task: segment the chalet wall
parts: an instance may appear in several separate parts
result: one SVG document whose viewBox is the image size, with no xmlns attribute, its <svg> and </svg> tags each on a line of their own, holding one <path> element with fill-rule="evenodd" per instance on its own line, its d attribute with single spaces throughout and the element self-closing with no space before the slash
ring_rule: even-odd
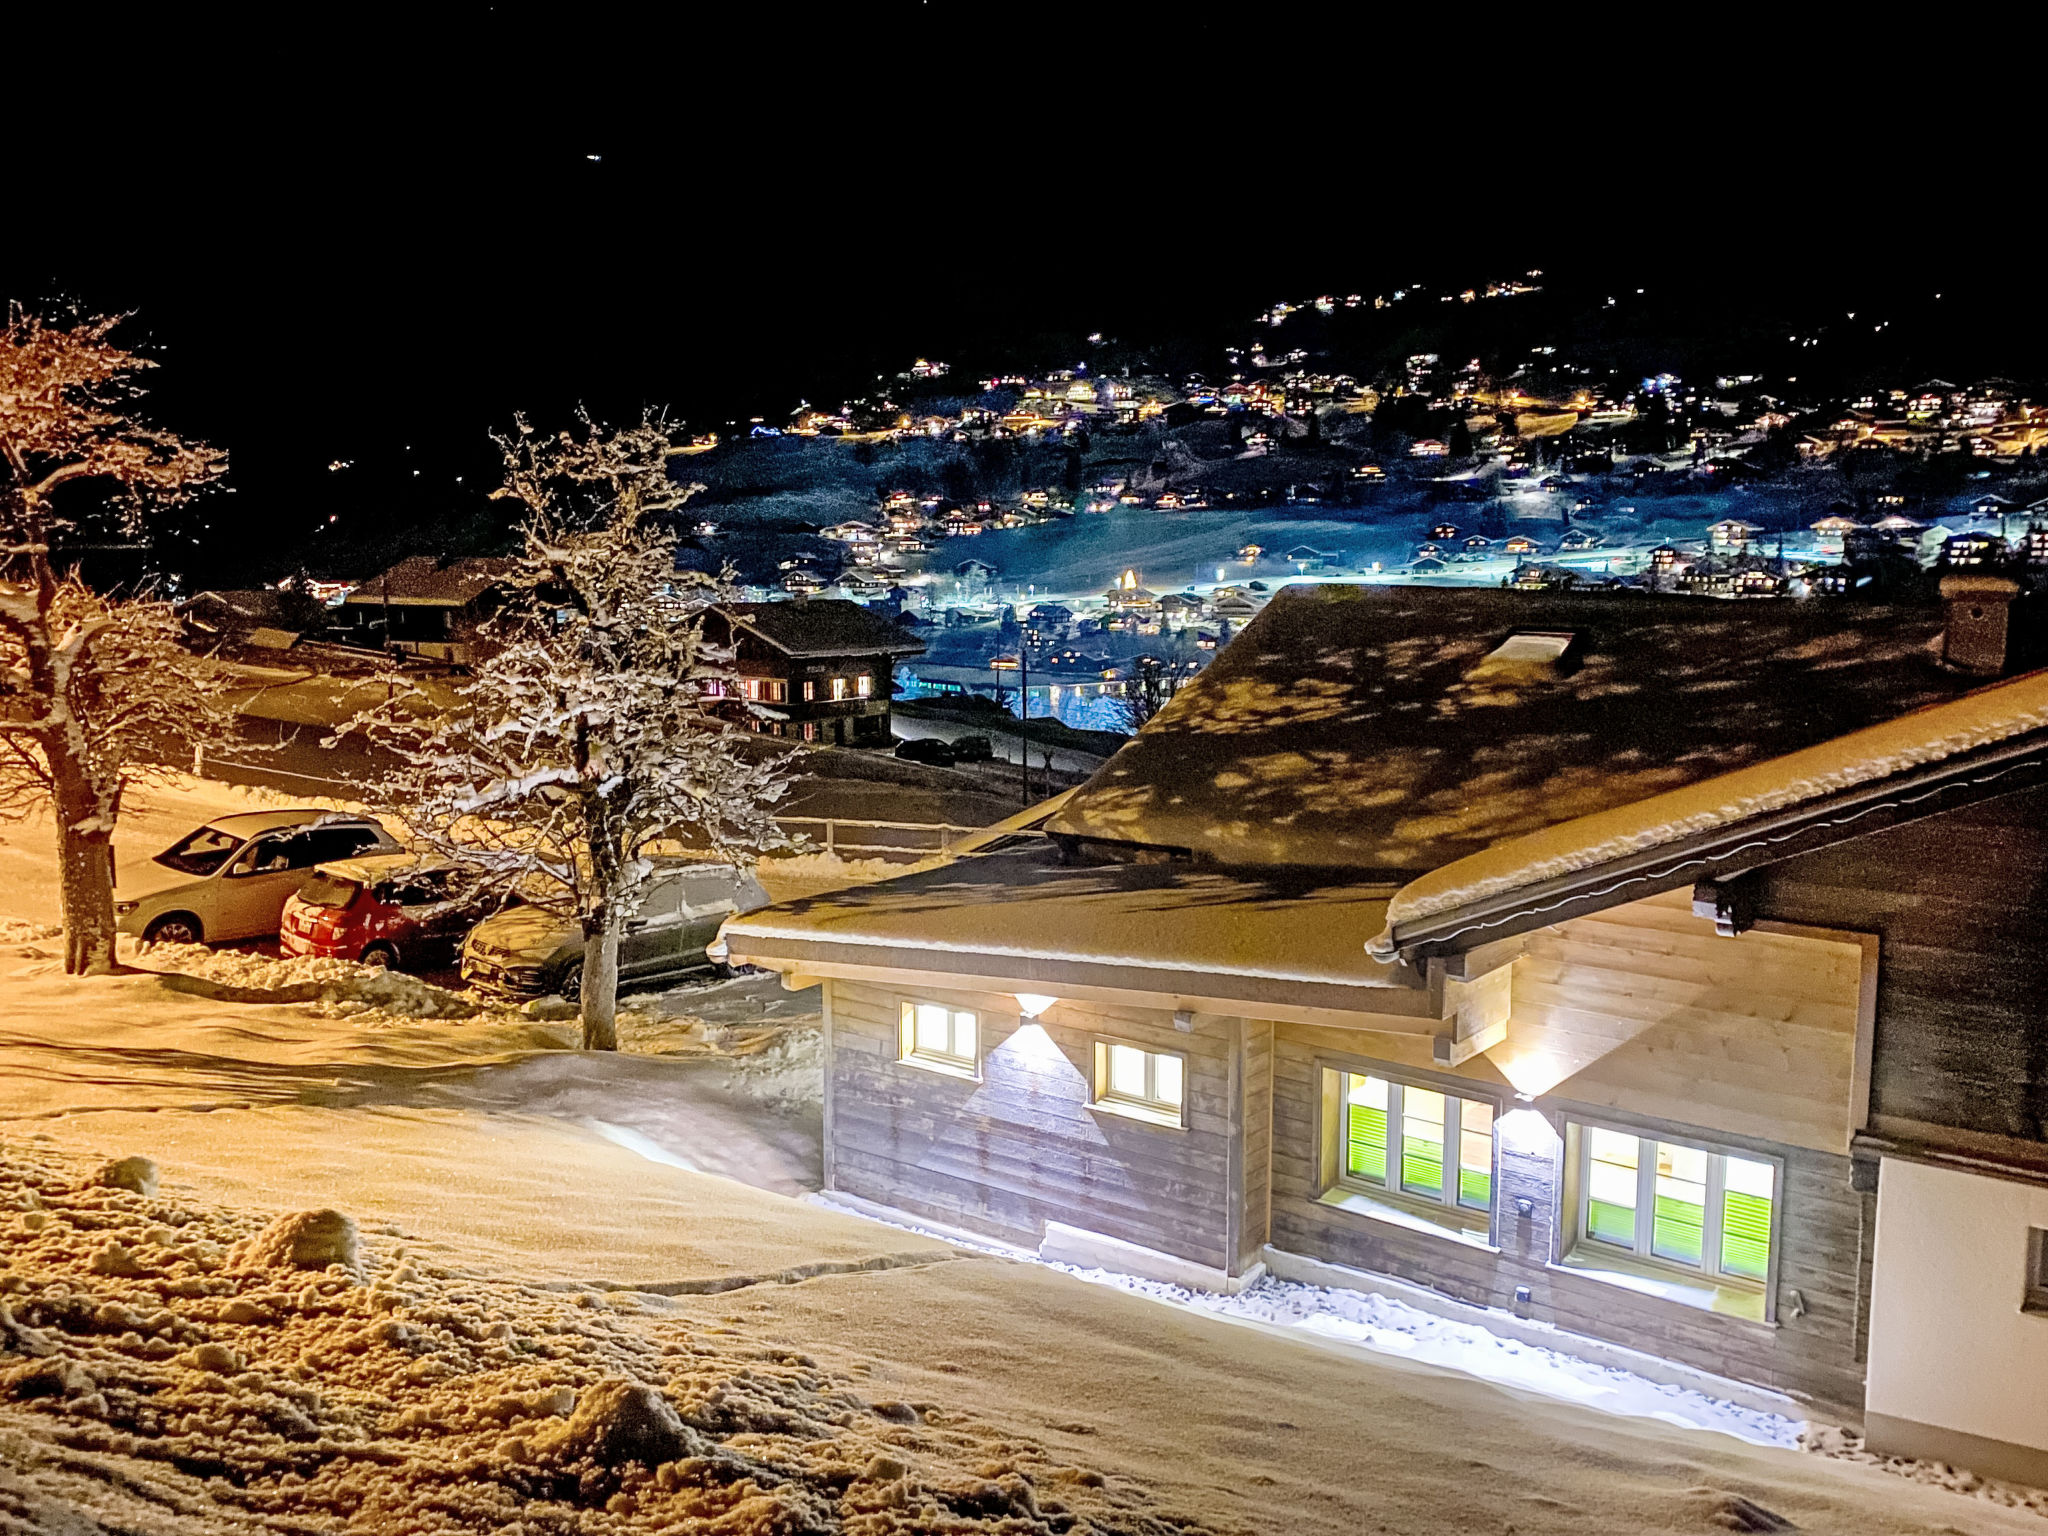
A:
<svg viewBox="0 0 2048 1536">
<path fill-rule="evenodd" d="M 1993 1475 L 2038 1479 L 2048 1467 L 2048 1315 L 2021 1310 L 2030 1228 L 2048 1228 L 2048 1189 L 1886 1158 L 1881 1167 L 1869 1379 L 1870 1440 L 1874 1449 L 1912 1455 L 1935 1453 Z"/>
<path fill-rule="evenodd" d="M 1874 933 L 1881 939 L 1871 1099 L 1872 1115 L 2037 1141 L 2048 1139 L 2048 1029 L 2041 1024 L 2044 999 L 2048 999 L 2048 790 L 2031 790 L 1875 834 L 1771 867 L 1757 875 L 1759 916 Z"/>
<path fill-rule="evenodd" d="M 1062 1222 L 1225 1270 L 1247 1247 L 1254 1256 L 1263 1242 L 1263 1218 L 1248 1224 L 1244 1192 L 1249 1144 L 1241 1135 L 1250 1085 L 1239 1065 L 1242 1020 L 1198 1013 L 1191 1031 L 1177 1031 L 1168 1012 L 1060 1002 L 1036 1023 L 1019 1019 L 1015 997 L 918 987 L 903 991 L 843 981 L 828 982 L 832 1025 L 827 1070 L 828 1187 L 1015 1242 L 1037 1245 L 1049 1220 Z M 1094 1040 L 1105 1035 L 1187 1055 L 1188 1126 L 1183 1130 L 1157 1126 L 1089 1107 Z M 976 1083 L 897 1061 L 899 1005 L 905 997 L 977 1010 L 982 1034 L 982 1080 Z"/>
<path fill-rule="evenodd" d="M 1861 1406 L 1860 1315 L 1865 1303 L 1862 1202 L 1850 1186 L 1848 1157 L 1733 1135 L 1699 1123 L 1629 1118 L 1678 1138 L 1707 1139 L 1779 1157 L 1784 1162 L 1776 1326 L 1727 1316 L 1635 1292 L 1553 1265 L 1562 1207 L 1562 1146 L 1554 1132 L 1539 1126 L 1532 1137 L 1501 1135 L 1492 1246 L 1478 1246 L 1323 1203 L 1318 1140 L 1321 1071 L 1326 1064 L 1383 1070 L 1415 1064 L 1365 1054 L 1391 1038 L 1282 1023 L 1274 1027 L 1271 1242 L 1282 1249 L 1412 1281 L 1476 1305 L 1515 1308 L 1517 1286 L 1530 1288 L 1524 1316 L 1852 1411 Z M 1531 1200 L 1531 1216 L 1518 1214 L 1517 1196 Z"/>
<path fill-rule="evenodd" d="M 1580 918 L 1529 935 L 1526 956 L 1515 964 L 1509 1041 L 1490 1053 L 1502 1074 L 1526 1092 L 1564 1096 L 1727 1133 L 1834 1153 L 1847 1153 L 1862 949 L 1858 944 L 1759 932 L 1726 939 L 1690 911 L 1689 892 L 1679 891 Z"/>
</svg>

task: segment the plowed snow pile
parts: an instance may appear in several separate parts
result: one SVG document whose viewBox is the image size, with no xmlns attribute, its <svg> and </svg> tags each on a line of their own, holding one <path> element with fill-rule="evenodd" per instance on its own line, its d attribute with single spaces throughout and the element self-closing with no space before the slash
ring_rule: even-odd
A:
<svg viewBox="0 0 2048 1536">
<path fill-rule="evenodd" d="M 487 1010 L 473 995 L 454 992 L 398 971 L 322 956 L 269 956 L 236 949 L 217 949 L 202 945 L 159 944 L 136 947 L 131 958 L 139 967 L 197 977 L 225 986 L 263 992 L 283 992 L 295 997 L 312 988 L 311 1002 L 329 1016 L 342 1017 L 375 1013 L 397 1018 L 469 1018 Z"/>
<path fill-rule="evenodd" d="M 745 1536 L 806 1532 L 1195 1533 L 1212 1527 L 1155 1511 L 1147 1493 L 936 1403 L 868 1400 L 797 1352 L 737 1343 L 733 1330 L 663 1318 L 661 1298 L 470 1279 L 410 1258 L 403 1244 L 326 1210 L 271 1220 L 155 1195 L 155 1168 L 135 1159 L 103 1166 L 5 1147 L 0 1160 L 0 1532 L 229 1530 L 542 1533 L 696 1531 Z"/>
</svg>

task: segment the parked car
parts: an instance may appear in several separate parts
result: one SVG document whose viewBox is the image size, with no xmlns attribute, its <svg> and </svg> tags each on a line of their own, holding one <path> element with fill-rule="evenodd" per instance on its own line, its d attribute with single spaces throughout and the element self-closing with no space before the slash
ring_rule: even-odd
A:
<svg viewBox="0 0 2048 1536">
<path fill-rule="evenodd" d="M 402 852 L 399 844 L 372 818 L 309 808 L 235 813 L 205 824 L 160 853 L 141 869 L 117 870 L 115 910 L 118 930 L 150 942 L 218 943 L 277 934 L 284 903 L 312 878 L 320 864 L 364 854 Z"/>
<path fill-rule="evenodd" d="M 283 906 L 279 945 L 285 954 L 339 958 L 376 966 L 415 969 L 453 959 L 465 933 L 482 915 L 477 900 L 463 897 L 453 886 L 454 869 L 408 853 L 374 855 L 324 864 Z"/>
<path fill-rule="evenodd" d="M 906 760 L 939 766 L 951 766 L 956 760 L 954 749 L 951 743 L 935 738 L 920 738 L 901 741 L 895 748 L 895 756 Z"/>
<path fill-rule="evenodd" d="M 989 737 L 982 735 L 968 735 L 954 739 L 950 744 L 956 762 L 984 762 L 993 760 L 993 748 Z"/>
<path fill-rule="evenodd" d="M 752 873 L 721 864 L 688 864 L 666 868 L 656 875 L 638 914 L 627 922 L 620 941 L 619 972 L 621 986 L 667 980 L 712 965 L 705 951 L 727 917 L 767 906 L 770 898 Z M 511 996 L 541 996 L 556 993 L 573 1000 L 580 996 L 584 942 L 578 923 L 537 906 L 521 904 L 492 915 L 473 929 L 462 947 L 461 976 L 471 985 Z"/>
</svg>

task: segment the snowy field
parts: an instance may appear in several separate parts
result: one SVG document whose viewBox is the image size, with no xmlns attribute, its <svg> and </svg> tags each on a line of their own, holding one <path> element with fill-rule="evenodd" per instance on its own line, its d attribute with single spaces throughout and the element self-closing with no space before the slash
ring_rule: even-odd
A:
<svg viewBox="0 0 2048 1536">
<path fill-rule="evenodd" d="M 1506 555 L 1454 564 L 1437 576 L 1414 576 L 1403 571 L 1439 522 L 1475 532 L 1486 507 L 1472 503 L 1432 503 L 1406 489 L 1381 493 L 1373 504 L 1326 517 L 1312 507 L 1167 511 L 1125 507 L 1036 526 L 945 540 L 924 562 L 926 570 L 943 574 L 970 557 L 995 565 L 1003 598 L 1068 602 L 1096 598 L 1128 568 L 1156 593 L 1261 580 L 1272 587 L 1302 577 L 1284 554 L 1304 545 L 1338 557 L 1330 579 L 1414 582 L 1425 585 L 1497 585 L 1514 571 L 1520 558 Z M 1788 510 L 1796 521 L 1782 541 L 1787 560 L 1836 560 L 1805 527 L 1827 509 L 1790 487 L 1634 495 L 1621 487 L 1585 486 L 1600 502 L 1579 519 L 1603 537 L 1597 549 L 1559 556 L 1556 546 L 1573 493 L 1511 495 L 1504 500 L 1507 534 L 1526 534 L 1539 546 L 1534 559 L 1575 569 L 1588 581 L 1640 573 L 1651 550 L 1664 543 L 1703 549 L 1709 524 L 1732 515 L 1756 520 Z M 1998 528 L 1997 520 L 1970 516 L 1964 496 L 1939 516 L 1948 529 Z M 1267 552 L 1254 564 L 1236 559 L 1237 550 L 1255 542 Z M 1757 553 L 1775 556 L 1780 549 L 1777 534 L 1759 542 Z M 942 598 L 951 577 L 938 578 Z"/>
<path fill-rule="evenodd" d="M 1482 1333 L 1383 1298 L 1274 1282 L 1228 1300 L 1026 1262 L 791 1199 L 818 1184 L 817 1002 L 761 976 L 628 998 L 618 1055 L 573 1052 L 571 1022 L 341 965 L 179 950 L 142 957 L 179 972 L 67 980 L 37 926 L 52 896 L 33 828 L 8 828 L 0 870 L 0 984 L 0 1532 L 390 1531 L 1041 1532 L 1661 1532 L 1792 1529 L 1865 1533 L 2048 1531 L 2007 1492 L 1950 1476 L 1976 1498 L 1853 1460 L 1786 1449 L 1792 1424 Z M 301 1270 L 257 1238 L 274 1216 L 328 1208 L 351 1217 L 361 1241 L 352 1266 Z M 147 851 L 246 796 L 192 783 L 140 800 L 122 851 Z M 92 1170 L 131 1155 L 162 1167 L 153 1195 L 100 1188 Z"/>
</svg>

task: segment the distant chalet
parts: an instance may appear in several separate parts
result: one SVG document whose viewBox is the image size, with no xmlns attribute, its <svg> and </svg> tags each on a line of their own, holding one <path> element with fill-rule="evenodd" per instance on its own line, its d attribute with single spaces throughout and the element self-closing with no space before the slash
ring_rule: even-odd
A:
<svg viewBox="0 0 2048 1536">
<path fill-rule="evenodd" d="M 848 600 L 812 598 L 794 601 L 722 604 L 704 616 L 705 634 L 712 643 L 733 648 L 741 698 L 771 710 L 775 719 L 749 713 L 746 723 L 761 733 L 848 746 L 885 747 L 891 739 L 890 708 L 895 661 L 924 653 L 924 644 L 897 623 Z"/>
<path fill-rule="evenodd" d="M 448 558 L 423 555 L 406 558 L 349 594 L 342 603 L 342 635 L 348 642 L 430 660 L 465 666 L 473 660 L 476 634 L 501 603 L 504 583 L 515 565 L 510 559 L 477 557 Z"/>
</svg>

